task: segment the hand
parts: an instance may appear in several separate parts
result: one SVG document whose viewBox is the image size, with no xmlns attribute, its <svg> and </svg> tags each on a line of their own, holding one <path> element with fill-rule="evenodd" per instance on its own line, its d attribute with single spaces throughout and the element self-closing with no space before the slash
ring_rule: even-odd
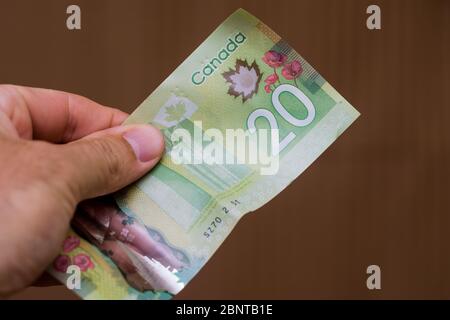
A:
<svg viewBox="0 0 450 320">
<path fill-rule="evenodd" d="M 158 162 L 164 148 L 163 137 L 159 130 L 148 125 L 119 126 L 128 115 L 121 111 L 103 106 L 77 95 L 51 90 L 4 85 L 0 87 L 0 291 L 0 296 L 6 296 L 29 285 L 41 275 L 59 252 L 77 204 L 82 200 L 114 192 L 142 176 Z"/>
</svg>

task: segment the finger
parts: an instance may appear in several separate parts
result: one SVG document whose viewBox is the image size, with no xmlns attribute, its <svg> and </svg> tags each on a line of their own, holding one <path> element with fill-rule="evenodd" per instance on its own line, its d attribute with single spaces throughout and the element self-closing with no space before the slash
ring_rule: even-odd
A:
<svg viewBox="0 0 450 320">
<path fill-rule="evenodd" d="M 93 101 L 78 95 L 55 90 L 34 88 L 9 85 L 0 85 L 0 110 L 8 116 L 15 127 L 20 137 L 28 139 L 35 139 L 58 143 L 73 141 L 97 131 L 116 126 L 121 124 L 126 118 L 127 114 L 116 109 L 103 106 Z"/>
<path fill-rule="evenodd" d="M 161 132 L 156 128 L 149 125 L 133 125 L 131 126 L 121 126 L 97 132 L 77 141 L 65 145 L 57 146 L 63 149 L 63 156 L 68 167 L 68 174 L 63 178 L 70 189 L 75 199 L 79 201 L 113 192 L 131 183 L 143 175 L 159 161 L 164 148 L 164 141 Z"/>
</svg>

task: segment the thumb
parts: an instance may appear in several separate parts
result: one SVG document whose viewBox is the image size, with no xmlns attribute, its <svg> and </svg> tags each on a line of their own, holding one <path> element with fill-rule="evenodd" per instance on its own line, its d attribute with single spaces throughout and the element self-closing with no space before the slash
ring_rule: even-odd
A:
<svg viewBox="0 0 450 320">
<path fill-rule="evenodd" d="M 164 139 L 160 130 L 149 125 L 132 125 L 116 127 L 97 132 L 81 139 L 62 146 L 65 160 L 68 164 L 67 184 L 76 200 L 80 201 L 86 199 L 114 192 L 138 179 L 155 166 L 161 157 L 164 147 Z"/>
</svg>

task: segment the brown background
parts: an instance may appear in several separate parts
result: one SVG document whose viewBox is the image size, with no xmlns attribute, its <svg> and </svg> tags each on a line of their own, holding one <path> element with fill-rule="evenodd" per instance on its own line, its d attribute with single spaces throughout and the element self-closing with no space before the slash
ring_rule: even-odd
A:
<svg viewBox="0 0 450 320">
<path fill-rule="evenodd" d="M 130 1 L 49 1 L 8 1 L 0 0 L 0 82 L 52 88 L 78 93 L 130 112 L 200 44 L 213 29 L 238 7 L 244 7 L 272 27 L 295 48 L 341 93 L 363 114 L 356 123 L 297 180 L 275 199 L 261 209 L 245 217 L 211 260 L 178 297 L 187 298 L 450 298 L 450 203 L 449 199 L 450 95 L 450 1 L 299 1 Z M 15 298 L 75 298 L 64 287 L 40 289 L 28 289 Z M 67 4 L 80 4 L 82 11 L 82 31 L 67 31 L 65 24 Z M 369 31 L 365 26 L 367 5 L 377 3 L 382 8 L 382 31 Z M 382 291 L 369 291 L 366 287 L 366 267 L 376 263 L 382 268 Z"/>
</svg>

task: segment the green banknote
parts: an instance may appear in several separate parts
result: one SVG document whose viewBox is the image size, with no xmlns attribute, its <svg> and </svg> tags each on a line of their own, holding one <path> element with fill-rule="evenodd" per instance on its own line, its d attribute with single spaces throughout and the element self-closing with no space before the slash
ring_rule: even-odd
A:
<svg viewBox="0 0 450 320">
<path fill-rule="evenodd" d="M 102 198 L 81 204 L 61 253 L 50 268 L 50 272 L 85 299 L 168 299 L 179 292 L 198 272 L 228 235 L 242 216 L 262 206 L 284 189 L 314 161 L 360 114 L 296 52 L 270 28 L 246 11 L 239 9 L 224 21 L 129 117 L 125 123 L 149 123 L 160 128 L 165 136 L 166 153 L 158 166 L 137 182 L 116 194 L 114 198 Z"/>
</svg>

